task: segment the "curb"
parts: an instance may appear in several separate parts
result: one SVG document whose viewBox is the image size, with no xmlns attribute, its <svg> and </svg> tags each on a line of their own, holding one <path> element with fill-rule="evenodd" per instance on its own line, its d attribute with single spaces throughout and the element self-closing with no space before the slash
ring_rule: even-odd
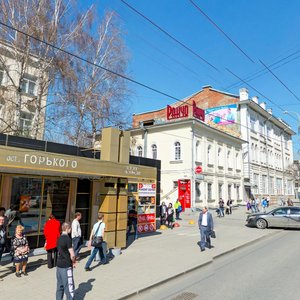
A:
<svg viewBox="0 0 300 300">
<path fill-rule="evenodd" d="M 119 300 L 123 300 L 128 299 L 134 296 L 136 296 L 152 288 L 156 287 L 165 283 L 171 280 L 173 280 L 181 276 L 189 273 L 196 270 L 213 263 L 213 260 L 221 257 L 225 255 L 238 250 L 242 248 L 246 247 L 251 244 L 256 243 L 265 238 L 268 238 L 276 235 L 283 232 L 284 231 L 276 231 L 268 234 L 264 236 L 262 236 L 256 239 L 252 240 L 240 245 L 228 250 L 216 255 L 210 260 L 206 262 L 200 264 L 184 271 L 171 276 L 160 281 L 152 284 L 122 297 L 118 298 Z"/>
</svg>

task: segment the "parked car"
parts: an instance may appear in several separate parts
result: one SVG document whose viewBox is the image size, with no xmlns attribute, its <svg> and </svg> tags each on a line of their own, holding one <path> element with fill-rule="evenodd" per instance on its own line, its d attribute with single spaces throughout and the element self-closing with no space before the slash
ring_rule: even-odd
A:
<svg viewBox="0 0 300 300">
<path fill-rule="evenodd" d="M 295 206 L 291 207 L 279 207 L 265 213 L 261 212 L 257 213 L 253 213 L 248 216 L 246 221 L 248 226 L 256 227 L 260 229 L 264 229 L 269 227 L 288 228 L 300 228 L 300 207 Z"/>
</svg>

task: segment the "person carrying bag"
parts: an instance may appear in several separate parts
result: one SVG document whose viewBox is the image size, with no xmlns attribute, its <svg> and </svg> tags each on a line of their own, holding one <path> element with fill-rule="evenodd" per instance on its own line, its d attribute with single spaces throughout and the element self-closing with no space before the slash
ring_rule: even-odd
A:
<svg viewBox="0 0 300 300">
<path fill-rule="evenodd" d="M 102 213 L 98 213 L 98 221 L 95 223 L 91 232 L 90 238 L 88 244 L 88 248 L 94 247 L 94 248 L 91 252 L 91 254 L 85 266 L 85 270 L 87 271 L 91 271 L 90 265 L 96 256 L 98 252 L 100 256 L 102 264 L 106 264 L 107 263 L 106 252 L 106 242 L 105 244 L 104 239 L 105 223 L 103 222 L 104 214 Z"/>
</svg>

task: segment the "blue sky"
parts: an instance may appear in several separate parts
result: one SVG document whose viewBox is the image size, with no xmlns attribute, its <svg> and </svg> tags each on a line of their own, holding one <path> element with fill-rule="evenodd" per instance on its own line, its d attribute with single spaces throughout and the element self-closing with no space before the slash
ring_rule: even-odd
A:
<svg viewBox="0 0 300 300">
<path fill-rule="evenodd" d="M 254 64 L 236 48 L 193 6 L 189 0 L 143 0 L 139 1 L 125 0 L 131 5 L 169 33 L 217 68 L 218 72 L 173 41 L 140 16 L 131 10 L 119 0 L 99 0 L 96 5 L 97 13 L 102 14 L 104 10 L 109 9 L 115 10 L 119 16 L 121 26 L 126 33 L 125 38 L 130 55 L 128 76 L 165 93 L 181 99 L 198 91 L 205 85 L 210 85 L 214 88 L 235 94 L 239 93 L 239 88 L 248 87 L 250 96 L 259 96 L 259 102 L 267 102 L 267 107 L 273 109 L 273 114 L 289 123 L 296 133 L 299 125 L 296 114 L 300 109 L 300 78 L 299 74 L 300 66 L 300 1 L 296 0 L 227 0 L 193 0 L 197 5 L 233 39 L 254 62 Z M 138 113 L 158 109 L 174 102 L 174 100 L 147 90 L 131 83 L 129 88 L 133 91 L 131 113 Z M 265 68 L 260 61 L 268 65 L 283 59 L 273 71 L 297 97 L 294 96 L 284 87 L 268 71 L 248 83 L 269 99 L 264 98 L 245 83 L 241 83 L 231 74 L 226 70 L 229 69 L 241 78 L 245 78 Z M 299 136 L 294 136 L 295 154 L 300 147 Z M 291 115 L 282 114 L 284 110 L 290 111 Z M 86 1 L 81 5 L 88 5 L 90 1 Z"/>
</svg>

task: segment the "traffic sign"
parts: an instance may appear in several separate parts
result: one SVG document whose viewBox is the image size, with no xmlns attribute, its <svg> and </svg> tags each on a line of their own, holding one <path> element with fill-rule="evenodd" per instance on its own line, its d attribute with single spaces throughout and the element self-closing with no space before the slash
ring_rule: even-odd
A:
<svg viewBox="0 0 300 300">
<path fill-rule="evenodd" d="M 195 173 L 198 174 L 202 173 L 202 167 L 201 166 L 197 166 L 195 169 Z"/>
</svg>

